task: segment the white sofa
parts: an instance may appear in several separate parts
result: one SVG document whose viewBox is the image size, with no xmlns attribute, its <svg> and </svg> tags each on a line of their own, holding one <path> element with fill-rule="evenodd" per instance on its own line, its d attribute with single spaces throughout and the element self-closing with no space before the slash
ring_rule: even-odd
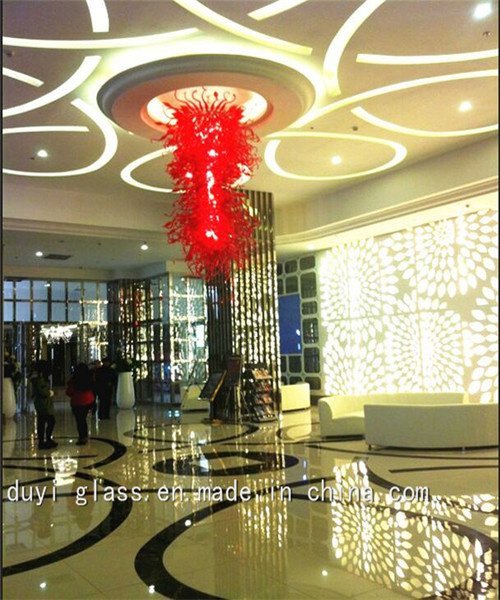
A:
<svg viewBox="0 0 500 600">
<path fill-rule="evenodd" d="M 319 399 L 318 407 L 320 426 L 320 433 L 322 437 L 333 436 L 341 436 L 364 435 L 365 431 L 365 424 L 364 409 L 365 405 L 381 404 L 388 405 L 408 405 L 459 404 L 468 403 L 469 399 L 466 393 L 445 392 L 435 393 L 402 393 L 356 395 L 346 396 L 331 396 Z"/>
<path fill-rule="evenodd" d="M 294 384 L 281 386 L 281 408 L 282 412 L 305 409 L 310 407 L 310 384 L 306 382 L 302 382 Z"/>
<path fill-rule="evenodd" d="M 498 446 L 498 404 L 468 404 L 404 405 L 368 405 L 364 406 L 365 418 L 365 439 L 370 448 L 372 445 L 408 448 L 460 448 L 494 446 Z"/>
</svg>

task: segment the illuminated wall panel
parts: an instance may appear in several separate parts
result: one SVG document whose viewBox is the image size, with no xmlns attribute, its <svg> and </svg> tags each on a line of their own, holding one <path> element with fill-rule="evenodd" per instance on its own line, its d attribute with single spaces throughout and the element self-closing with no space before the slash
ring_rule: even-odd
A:
<svg viewBox="0 0 500 600">
<path fill-rule="evenodd" d="M 498 211 L 485 210 L 383 236 L 355 241 L 335 247 L 319 256 L 320 308 L 321 316 L 320 339 L 322 344 L 324 388 L 326 394 L 352 394 L 412 391 L 468 391 L 475 402 L 498 401 Z"/>
</svg>

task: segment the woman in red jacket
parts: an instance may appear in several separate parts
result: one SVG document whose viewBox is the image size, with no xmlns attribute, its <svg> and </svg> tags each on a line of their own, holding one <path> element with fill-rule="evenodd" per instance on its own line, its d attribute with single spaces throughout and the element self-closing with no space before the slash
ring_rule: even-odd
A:
<svg viewBox="0 0 500 600">
<path fill-rule="evenodd" d="M 65 393 L 71 398 L 71 403 L 72 411 L 75 417 L 79 437 L 77 445 L 83 445 L 88 443 L 88 434 L 87 415 L 95 402 L 95 397 L 93 389 L 93 380 L 91 372 L 86 364 L 81 363 L 76 366 L 73 376 L 70 379 Z"/>
</svg>

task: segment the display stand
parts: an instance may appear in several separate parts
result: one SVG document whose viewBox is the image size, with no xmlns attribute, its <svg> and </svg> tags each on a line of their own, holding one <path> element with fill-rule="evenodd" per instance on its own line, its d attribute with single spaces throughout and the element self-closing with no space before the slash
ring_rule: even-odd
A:
<svg viewBox="0 0 500 600">
<path fill-rule="evenodd" d="M 255 422 L 270 422 L 274 421 L 278 418 L 275 405 L 274 392 L 272 384 L 273 378 L 264 364 L 248 364 L 243 374 L 243 388 L 244 410 L 244 416 L 249 419 Z"/>
<path fill-rule="evenodd" d="M 210 410 L 209 421 L 219 420 L 221 419 L 219 403 L 215 401 L 226 376 L 226 371 L 221 371 L 219 372 L 215 372 L 210 375 L 199 396 L 199 400 L 204 401 L 208 401 L 210 404 Z"/>
<path fill-rule="evenodd" d="M 226 376 L 222 386 L 217 395 L 217 399 L 222 407 L 222 416 L 224 421 L 229 422 L 239 422 L 241 418 L 240 395 L 240 384 L 241 378 L 242 360 L 241 356 L 234 355 L 229 357 L 226 362 Z"/>
</svg>

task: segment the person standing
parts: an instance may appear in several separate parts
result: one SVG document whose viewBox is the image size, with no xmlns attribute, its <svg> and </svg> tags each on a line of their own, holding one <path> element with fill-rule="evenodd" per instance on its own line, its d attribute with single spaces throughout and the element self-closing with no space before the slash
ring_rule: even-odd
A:
<svg viewBox="0 0 500 600">
<path fill-rule="evenodd" d="M 102 365 L 95 370 L 94 378 L 95 382 L 95 388 L 99 401 L 98 417 L 102 420 L 110 418 L 110 410 L 112 397 L 117 378 L 115 371 L 111 367 L 111 362 L 108 356 L 102 359 Z"/>
<path fill-rule="evenodd" d="M 89 411 L 95 402 L 95 397 L 93 389 L 94 383 L 93 378 L 88 366 L 84 363 L 80 363 L 76 367 L 73 375 L 68 382 L 66 393 L 71 399 L 71 406 L 76 422 L 79 437 L 77 445 L 84 445 L 88 443 L 88 431 L 87 416 Z"/>
<path fill-rule="evenodd" d="M 54 392 L 50 388 L 49 378 L 50 374 L 50 365 L 48 361 L 44 360 L 38 360 L 35 369 L 30 378 L 32 397 L 36 413 L 38 444 L 38 449 L 49 449 L 57 447 L 58 443 L 53 440 L 52 436 L 55 425 L 54 403 L 53 400 Z"/>
</svg>

